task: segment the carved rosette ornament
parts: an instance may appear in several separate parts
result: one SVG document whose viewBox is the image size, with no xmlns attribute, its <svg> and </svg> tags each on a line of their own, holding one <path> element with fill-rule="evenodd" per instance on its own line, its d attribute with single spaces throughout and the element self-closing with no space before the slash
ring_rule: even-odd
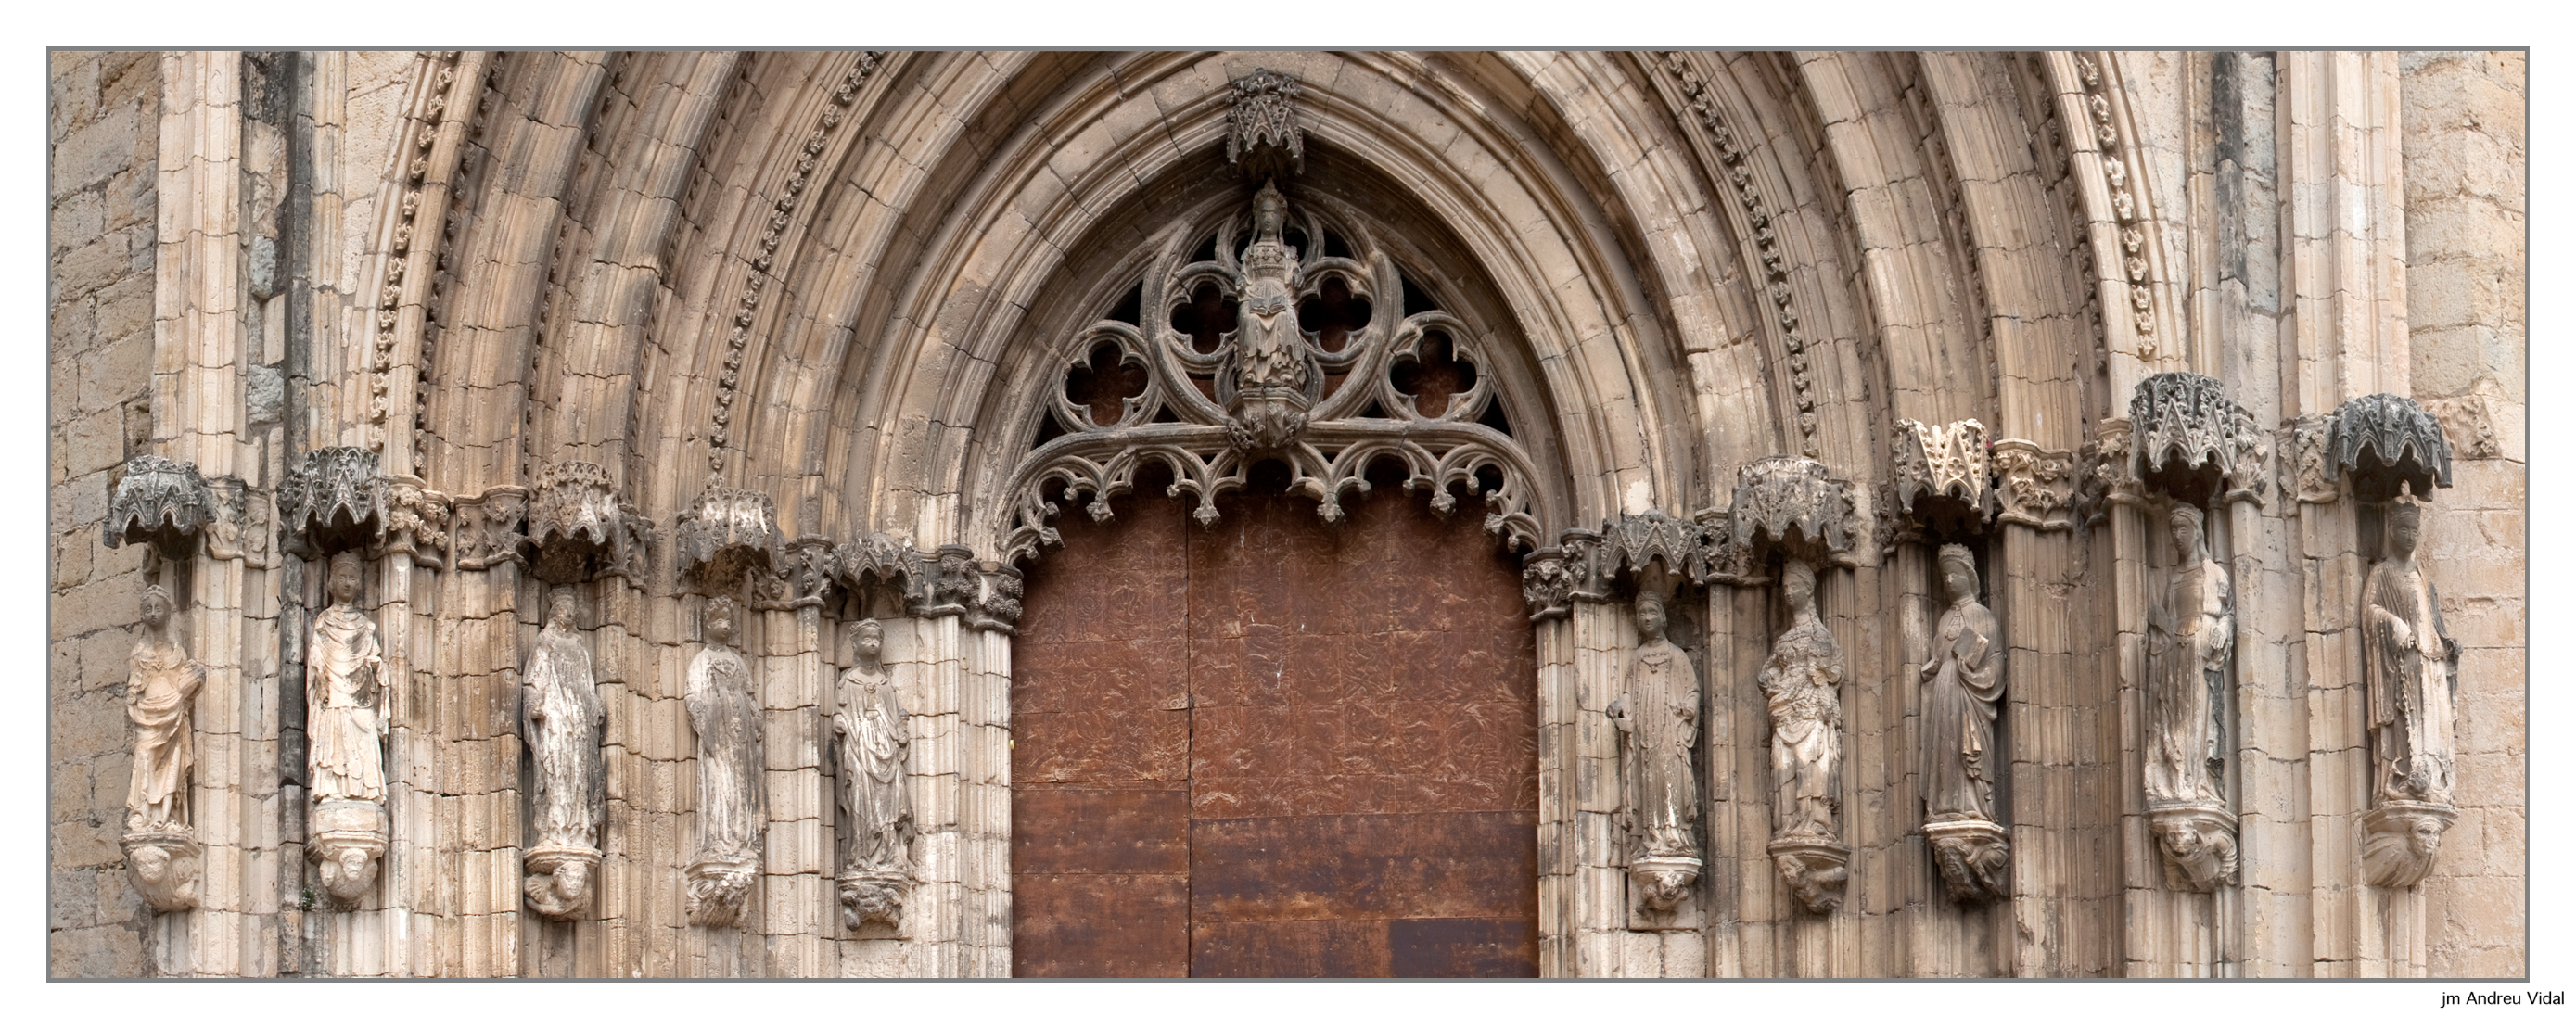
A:
<svg viewBox="0 0 2576 1029">
<path fill-rule="evenodd" d="M 708 594 L 728 592 L 739 586 L 752 571 L 784 568 L 785 558 L 773 501 L 758 490 L 726 488 L 711 482 L 675 520 L 674 547 L 678 572 Z"/>
<path fill-rule="evenodd" d="M 2408 398 L 2385 393 L 2360 397 L 2342 404 L 2335 412 L 2327 445 L 2329 476 L 2349 476 L 2356 499 L 2383 503 L 2399 495 L 2403 486 L 2416 497 L 2429 497 L 2435 488 L 2451 486 L 2451 450 L 2438 419 Z"/>
<path fill-rule="evenodd" d="M 300 463 L 285 474 L 278 491 L 278 504 L 285 550 L 310 559 L 325 553 L 376 544 L 389 521 L 387 490 L 375 453 L 360 447 L 328 447 L 306 452 Z"/>
<path fill-rule="evenodd" d="M 535 545 L 536 559 L 533 570 L 539 579 L 557 583 L 581 582 L 601 574 L 617 574 L 617 569 L 639 561 L 637 555 L 626 552 L 639 543 L 636 527 L 629 524 L 632 509 L 617 493 L 607 469 L 591 462 L 565 461 L 548 464 L 539 470 L 527 513 L 527 539 Z M 640 535 L 649 538 L 649 523 Z"/>
<path fill-rule="evenodd" d="M 2184 372 L 2167 372 L 2145 377 L 2134 390 L 2129 411 L 2138 476 L 2149 487 L 2191 504 L 2219 498 L 2263 503 L 2269 482 L 2270 446 L 2267 437 L 2248 412 L 2229 397 L 2223 384 L 2212 377 Z"/>
<path fill-rule="evenodd" d="M 168 591 L 156 584 L 146 589 L 139 605 L 144 631 L 130 652 L 126 708 L 135 732 L 123 848 L 135 885 L 157 912 L 181 911 L 196 906 L 199 849 L 194 836 L 189 809 L 193 746 L 193 704 L 206 679 L 207 667 L 189 658 L 173 622 L 173 604 Z"/>
<path fill-rule="evenodd" d="M 1104 319 L 1082 330 L 1063 350 L 1064 377 L 1047 394 L 1033 431 L 1042 439 L 1022 460 L 1011 479 L 1015 508 L 1001 558 L 1015 565 L 1062 541 L 1049 522 L 1067 503 L 1104 522 L 1148 462 L 1170 469 L 1170 496 L 1191 496 L 1201 525 L 1218 520 L 1217 497 L 1244 486 L 1253 461 L 1272 458 L 1288 466 L 1290 492 L 1314 499 L 1326 522 L 1339 522 L 1345 495 L 1369 489 L 1370 464 L 1388 460 L 1402 467 L 1406 492 L 1426 491 L 1434 511 L 1452 514 L 1463 498 L 1483 501 L 1485 529 L 1510 549 L 1540 546 L 1533 463 L 1504 428 L 1493 367 L 1470 325 L 1438 309 L 1403 313 L 1407 285 L 1389 255 L 1361 227 L 1291 205 L 1273 184 L 1257 193 L 1248 212 L 1208 224 L 1174 223 L 1159 234 L 1164 249 L 1147 265 L 1137 323 Z"/>
<path fill-rule="evenodd" d="M 194 465 L 152 455 L 138 455 L 128 459 L 110 497 L 107 516 L 102 525 L 103 539 L 108 547 L 119 547 L 129 542 L 151 542 L 162 555 L 178 561 L 194 554 L 198 538 L 216 522 L 217 508 L 214 495 Z"/>
</svg>

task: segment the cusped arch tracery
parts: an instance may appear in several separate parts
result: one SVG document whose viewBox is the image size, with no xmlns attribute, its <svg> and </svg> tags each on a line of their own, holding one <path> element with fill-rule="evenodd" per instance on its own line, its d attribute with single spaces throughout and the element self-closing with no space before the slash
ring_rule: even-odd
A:
<svg viewBox="0 0 2576 1029">
<path fill-rule="evenodd" d="M 1346 497 L 1370 490 L 1369 470 L 1382 461 L 1401 466 L 1406 492 L 1422 491 L 1441 514 L 1482 506 L 1482 525 L 1506 550 L 1538 547 L 1547 518 L 1541 463 L 1516 435 L 1503 386 L 1511 345 L 1489 320 L 1445 307 L 1432 286 L 1400 265 L 1377 219 L 1343 201 L 1298 187 L 1293 195 L 1268 182 L 1247 201 L 1231 198 L 1167 218 L 1139 249 L 1143 271 L 1135 286 L 1097 320 L 1063 332 L 1029 373 L 1047 378 L 1021 422 L 1030 445 L 1012 467 L 1007 494 L 1014 504 L 1001 537 L 1005 561 L 1032 560 L 1061 539 L 1050 523 L 1070 507 L 1105 521 L 1145 468 L 1159 463 L 1171 472 L 1170 494 L 1191 497 L 1201 524 L 1218 521 L 1217 498 L 1246 486 L 1253 464 L 1270 459 L 1287 466 L 1289 491 L 1315 500 L 1320 518 L 1340 522 Z"/>
</svg>

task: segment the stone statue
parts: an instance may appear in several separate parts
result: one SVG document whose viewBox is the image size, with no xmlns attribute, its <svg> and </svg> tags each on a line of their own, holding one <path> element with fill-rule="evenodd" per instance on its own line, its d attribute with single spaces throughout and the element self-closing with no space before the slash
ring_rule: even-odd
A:
<svg viewBox="0 0 2576 1029">
<path fill-rule="evenodd" d="M 1238 447 L 1267 451 L 1288 445 L 1304 428 L 1309 404 L 1306 340 L 1296 309 L 1296 285 L 1300 257 L 1284 238 L 1286 200 L 1273 183 L 1266 183 L 1253 199 L 1253 240 L 1242 253 L 1237 285 L 1239 296 L 1236 328 L 1229 336 L 1233 346 L 1233 395 L 1229 403 L 1229 436 Z"/>
<path fill-rule="evenodd" d="M 127 713 L 136 731 L 123 846 L 138 888 L 159 912 L 185 910 L 195 906 L 195 845 L 189 811 L 189 774 L 193 764 L 193 701 L 208 676 L 204 664 L 191 660 L 172 625 L 172 601 L 166 589 L 156 584 L 146 588 L 139 607 L 145 630 L 130 652 Z"/>
<path fill-rule="evenodd" d="M 343 903 L 353 903 L 374 882 L 377 861 L 385 853 L 384 800 L 385 665 L 375 623 L 357 606 L 362 570 L 358 553 L 344 550 L 330 557 L 327 583 L 332 605 L 315 617 L 306 655 L 309 793 L 316 812 L 307 856 L 318 862 L 326 889 Z"/>
<path fill-rule="evenodd" d="M 2408 485 L 2387 510 L 2387 553 L 2367 573 L 2362 591 L 2361 632 L 2364 682 L 2367 687 L 2373 779 L 2372 811 L 2365 818 L 2364 872 L 2371 885 L 2396 888 L 2414 885 L 2429 870 L 2443 834 L 2457 813 L 2451 802 L 2456 776 L 2454 729 L 2459 646 L 2444 633 L 2437 592 L 2414 560 L 2421 533 L 2422 512 Z"/>
<path fill-rule="evenodd" d="M 2170 879 L 2194 891 L 2208 891 L 2234 875 L 2235 825 L 2219 787 L 2226 763 L 2216 719 L 2223 705 L 2224 675 L 2232 654 L 2234 622 L 2230 578 L 2224 566 L 2207 555 L 2203 511 L 2185 503 L 2174 508 L 2170 523 L 2177 556 L 2165 599 L 2149 606 L 2147 634 L 2147 743 L 2144 761 L 2145 793 L 2154 834 L 2164 848 Z"/>
<path fill-rule="evenodd" d="M 1698 879 L 1702 864 L 1697 831 L 1700 805 L 1694 765 L 1701 697 L 1699 680 L 1686 653 L 1666 637 L 1665 603 L 1655 590 L 1644 588 L 1636 599 L 1635 616 L 1639 638 L 1622 697 L 1613 700 L 1606 712 L 1623 739 L 1627 810 L 1634 842 L 1629 873 L 1637 907 L 1647 914 L 1671 913 Z"/>
<path fill-rule="evenodd" d="M 851 630 L 857 660 L 840 678 L 831 725 L 838 755 L 838 811 L 843 829 L 843 860 L 839 878 L 845 923 L 853 930 L 871 919 L 899 926 L 903 891 L 907 883 L 910 844 L 915 826 L 906 776 L 910 729 L 892 679 L 882 664 L 883 630 L 873 619 L 859 622 Z"/>
<path fill-rule="evenodd" d="M 739 917 L 757 868 L 764 829 L 761 717 L 747 661 L 731 644 L 735 633 L 736 604 L 728 597 L 709 599 L 703 617 L 705 645 L 688 667 L 685 702 L 697 741 L 699 847 L 688 872 L 689 924 L 710 927 L 731 927 Z"/>
<path fill-rule="evenodd" d="M 600 746 L 606 715 L 594 677 L 591 654 L 576 631 L 573 599 L 568 591 L 556 591 L 550 600 L 547 622 L 528 661 L 523 698 L 524 735 L 534 768 L 532 796 L 534 845 L 529 849 L 524 892 L 531 906 L 547 917 L 566 918 L 585 906 L 589 898 L 586 886 L 601 856 L 596 844 L 602 817 L 604 787 Z"/>
<path fill-rule="evenodd" d="M 2005 897 L 2009 845 L 1994 808 L 1994 783 L 2004 757 L 1994 751 L 1997 706 L 2003 694 L 2004 653 L 1997 616 L 1978 600 L 1979 582 L 1972 551 L 1961 544 L 1941 546 L 1936 563 L 1950 602 L 1937 621 L 1932 655 L 1918 671 L 1923 683 L 1924 790 L 1927 813 L 1926 833 L 1954 901 L 1973 902 Z"/>
<path fill-rule="evenodd" d="M 1837 641 L 1816 614 L 1814 569 L 1806 561 L 1793 557 L 1784 560 L 1780 582 L 1793 622 L 1778 639 L 1758 678 L 1772 719 L 1771 763 L 1775 781 L 1774 834 L 1769 850 L 1781 872 L 1808 910 L 1822 914 L 1840 906 L 1840 887 L 1847 878 L 1849 849 L 1839 842 L 1838 813 L 1840 694 L 1846 667 Z"/>
</svg>

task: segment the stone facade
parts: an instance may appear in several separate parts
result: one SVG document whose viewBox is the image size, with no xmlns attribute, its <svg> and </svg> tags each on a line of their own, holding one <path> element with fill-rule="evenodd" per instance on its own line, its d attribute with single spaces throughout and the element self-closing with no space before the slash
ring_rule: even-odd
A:
<svg viewBox="0 0 2576 1029">
<path fill-rule="evenodd" d="M 725 53 L 427 51 L 50 55 L 49 919 L 52 976 L 992 976 L 1062 972 L 1750 977 L 2509 977 L 2527 974 L 2525 88 L 2521 53 Z M 2416 571 L 2456 667 L 2440 801 L 2377 791 L 2366 638 L 2417 640 L 2364 608 L 2395 504 L 2422 503 Z M 128 678 L 147 586 L 172 598 L 171 648 L 205 669 L 185 725 L 192 899 L 141 890 L 129 801 Z M 727 739 L 754 740 L 721 800 L 736 847 L 708 866 L 701 656 L 728 609 Z M 325 714 L 381 733 L 382 798 L 308 797 Z M 537 696 L 596 696 L 597 731 L 530 739 L 530 670 L 570 654 Z M 316 627 L 364 617 L 370 660 L 311 663 Z M 530 819 L 536 744 L 548 751 L 551 836 Z M 2427 848 L 2380 875 L 2399 813 Z M 1426 872 L 1380 890 L 1341 857 Z"/>
</svg>

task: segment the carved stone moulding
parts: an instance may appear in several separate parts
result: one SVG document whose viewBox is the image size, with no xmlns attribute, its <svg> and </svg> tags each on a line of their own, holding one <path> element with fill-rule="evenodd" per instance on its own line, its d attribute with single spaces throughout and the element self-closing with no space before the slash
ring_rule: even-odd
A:
<svg viewBox="0 0 2576 1029">
<path fill-rule="evenodd" d="M 1999 509 L 1995 517 L 1998 522 L 2026 525 L 2044 531 L 2067 531 L 2075 527 L 2074 508 L 2077 474 L 2077 456 L 2071 452 L 2046 450 L 2031 440 L 2007 439 L 1993 444 L 1993 462 L 1998 481 Z"/>
<path fill-rule="evenodd" d="M 193 555 L 199 537 L 215 523 L 218 510 L 213 492 L 194 465 L 154 455 L 137 455 L 126 460 L 122 475 L 111 493 L 107 517 L 101 527 L 105 544 L 117 548 L 128 542 L 150 542 L 165 556 L 180 561 Z"/>
<path fill-rule="evenodd" d="M 904 904 L 910 885 L 909 877 L 897 870 L 844 870 L 837 878 L 837 894 L 844 926 L 851 930 L 859 930 L 871 923 L 881 924 L 900 933 L 903 920 Z"/>
<path fill-rule="evenodd" d="M 607 469 L 591 462 L 561 460 L 539 469 L 527 507 L 527 540 L 534 545 L 537 556 L 533 571 L 542 580 L 558 583 L 580 582 L 600 574 L 618 574 L 616 570 L 638 561 L 628 550 L 636 545 L 639 535 L 629 523 L 632 508 L 617 494 Z M 649 524 L 643 527 L 642 535 L 650 536 Z"/>
<path fill-rule="evenodd" d="M 2010 837 L 2007 828 L 1984 819 L 1960 819 L 1928 822 L 1922 827 L 1951 899 L 1962 904 L 1981 903 L 2009 898 Z"/>
<path fill-rule="evenodd" d="M 2222 804 L 2210 803 L 2150 804 L 2149 826 L 2162 860 L 2169 888 L 2205 893 L 2235 882 L 2238 867 L 2237 820 Z"/>
<path fill-rule="evenodd" d="M 2381 503 L 2398 495 L 2401 485 L 2410 486 L 2415 497 L 2429 497 L 2435 486 L 2451 486 L 2451 450 L 2438 419 L 2409 398 L 2383 393 L 2357 398 L 2339 406 L 2333 417 L 2326 446 L 2329 476 L 2350 478 L 2356 499 Z"/>
<path fill-rule="evenodd" d="M 1255 177 L 1292 173 L 1302 169 L 1304 134 L 1297 111 L 1298 82 L 1288 75 L 1260 68 L 1229 83 L 1226 150 L 1228 163 Z"/>
<path fill-rule="evenodd" d="M 677 517 L 674 532 L 676 570 L 706 591 L 721 592 L 733 589 L 754 569 L 780 569 L 785 565 L 784 546 L 777 526 L 775 504 L 759 490 L 726 488 L 712 483 Z"/>
<path fill-rule="evenodd" d="M 1730 542 L 1747 547 L 1767 547 L 1817 563 L 1849 567 L 1853 565 L 1853 540 L 1868 538 L 1858 529 L 1859 512 L 1850 483 L 1832 477 L 1826 465 L 1812 458 L 1773 455 L 1740 467 L 1730 512 Z"/>
<path fill-rule="evenodd" d="M 2415 886 L 2428 874 L 2438 854 L 2441 837 L 2457 817 L 2457 809 L 2451 805 L 2416 801 L 2385 801 L 2364 814 L 2362 856 L 2364 879 L 2371 886 L 2397 890 Z"/>
<path fill-rule="evenodd" d="M 1994 497 L 1989 484 L 1993 465 L 1986 428 L 1974 418 L 1937 426 L 1902 418 L 1895 423 L 1892 442 L 1892 481 L 1897 509 L 1911 513 L 1918 521 L 1929 523 L 1982 522 L 1993 513 Z"/>
<path fill-rule="evenodd" d="M 2138 477 L 2146 485 L 2176 499 L 2197 504 L 2219 499 L 2263 502 L 2269 485 L 2270 443 L 2249 412 L 2227 395 L 2225 385 L 2212 377 L 2185 372 L 2166 372 L 2145 377 L 2135 388 L 2129 410 Z"/>
<path fill-rule="evenodd" d="M 378 863 L 387 851 L 389 842 L 383 805 L 374 801 L 334 800 L 316 804 L 313 815 L 313 828 L 307 848 L 307 859 L 314 861 L 327 892 L 343 907 L 353 907 L 376 881 Z"/>
<path fill-rule="evenodd" d="M 578 845 L 539 845 L 526 852 L 523 892 L 529 906 L 547 918 L 561 920 L 578 917 L 589 906 L 602 854 L 597 848 Z"/>
<path fill-rule="evenodd" d="M 701 859 L 688 866 L 685 873 L 687 886 L 687 918 L 690 925 L 711 928 L 724 928 L 736 925 L 745 906 L 757 869 L 757 857 L 750 855 L 733 855 Z"/>
<path fill-rule="evenodd" d="M 1843 901 L 1843 888 L 1848 879 L 1851 848 L 1831 839 L 1789 836 L 1772 839 L 1767 849 L 1779 873 L 1801 905 L 1810 913 L 1825 914 L 1838 909 Z"/>
<path fill-rule="evenodd" d="M 362 447 L 326 447 L 307 452 L 297 466 L 286 472 L 277 494 L 284 549 L 310 560 L 328 552 L 372 546 L 382 536 L 389 521 L 387 487 L 374 452 Z"/>
<path fill-rule="evenodd" d="M 201 849 L 185 826 L 164 825 L 126 833 L 120 842 L 135 886 L 156 911 L 166 913 L 188 910 L 197 907 Z"/>
</svg>

